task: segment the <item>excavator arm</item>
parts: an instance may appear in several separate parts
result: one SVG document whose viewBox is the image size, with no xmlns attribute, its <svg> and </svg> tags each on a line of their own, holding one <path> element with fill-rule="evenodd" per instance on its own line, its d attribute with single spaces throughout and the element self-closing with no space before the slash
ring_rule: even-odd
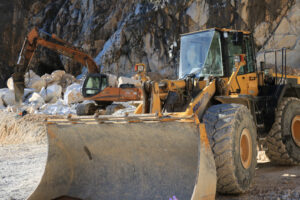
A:
<svg viewBox="0 0 300 200">
<path fill-rule="evenodd" d="M 99 69 L 92 57 L 69 44 L 54 34 L 49 34 L 40 30 L 35 27 L 29 33 L 26 37 L 21 50 L 16 67 L 15 67 L 13 76 L 14 84 L 15 98 L 17 103 L 21 104 L 24 92 L 24 76 L 25 72 L 30 64 L 37 48 L 40 46 L 44 47 L 63 55 L 68 57 L 74 60 L 83 65 L 87 66 L 89 73 L 99 73 Z M 43 38 L 40 35 L 41 32 L 51 37 L 51 41 Z"/>
<path fill-rule="evenodd" d="M 49 41 L 41 37 L 40 34 L 39 30 L 37 28 L 33 28 L 27 36 L 21 52 L 20 54 L 19 61 L 21 60 L 22 55 L 24 55 L 24 66 L 26 69 L 31 62 L 35 52 L 38 46 L 42 46 L 68 57 L 88 67 L 88 72 L 91 73 L 99 73 L 99 71 L 98 67 L 92 58 L 87 54 L 74 47 L 73 47 L 65 41 L 59 38 L 54 34 L 50 35 L 50 37 L 56 42 Z"/>
</svg>

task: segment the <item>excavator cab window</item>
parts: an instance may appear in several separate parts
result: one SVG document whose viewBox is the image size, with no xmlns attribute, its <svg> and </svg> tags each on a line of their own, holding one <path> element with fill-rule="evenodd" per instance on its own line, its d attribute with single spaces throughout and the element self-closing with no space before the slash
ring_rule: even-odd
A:
<svg viewBox="0 0 300 200">
<path fill-rule="evenodd" d="M 82 91 L 84 97 L 90 97 L 96 95 L 107 87 L 108 87 L 108 85 L 107 76 L 102 74 L 89 74 L 85 80 Z"/>
</svg>

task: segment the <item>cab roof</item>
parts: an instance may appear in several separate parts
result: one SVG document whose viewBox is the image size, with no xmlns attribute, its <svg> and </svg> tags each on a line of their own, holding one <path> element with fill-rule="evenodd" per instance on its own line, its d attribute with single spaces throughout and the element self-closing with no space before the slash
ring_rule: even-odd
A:
<svg viewBox="0 0 300 200">
<path fill-rule="evenodd" d="M 198 33 L 203 32 L 216 30 L 220 32 L 240 32 L 246 35 L 250 35 L 252 33 L 248 31 L 238 30 L 223 28 L 209 28 L 211 29 L 206 29 L 192 32 L 181 34 L 181 36 L 182 36 Z"/>
</svg>

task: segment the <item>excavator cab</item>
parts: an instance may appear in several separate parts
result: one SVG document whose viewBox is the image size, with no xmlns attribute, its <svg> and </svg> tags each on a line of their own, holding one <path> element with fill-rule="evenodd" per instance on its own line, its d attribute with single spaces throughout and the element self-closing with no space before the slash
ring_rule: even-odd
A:
<svg viewBox="0 0 300 200">
<path fill-rule="evenodd" d="M 82 93 L 85 98 L 94 96 L 98 94 L 107 87 L 108 87 L 108 78 L 106 75 L 102 74 L 88 74 L 83 84 L 82 89 Z"/>
</svg>

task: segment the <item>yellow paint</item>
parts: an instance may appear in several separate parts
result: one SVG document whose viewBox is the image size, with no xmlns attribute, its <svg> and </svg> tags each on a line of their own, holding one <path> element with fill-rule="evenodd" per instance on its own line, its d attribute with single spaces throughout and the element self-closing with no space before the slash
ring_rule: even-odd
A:
<svg viewBox="0 0 300 200">
<path fill-rule="evenodd" d="M 200 106 L 201 101 L 204 97 L 206 94 L 210 100 L 214 95 L 216 90 L 215 80 L 213 80 L 210 84 L 203 89 L 202 92 L 199 93 L 189 105 L 185 112 L 184 111 L 184 115 L 190 115 L 194 113 L 195 113 L 197 116 L 200 110 L 196 107 L 199 106 Z"/>
<path fill-rule="evenodd" d="M 205 144 L 206 149 L 207 148 L 210 148 L 209 140 L 208 139 L 206 130 L 205 125 L 204 123 L 200 123 L 199 125 L 200 135 L 200 141 Z"/>
<path fill-rule="evenodd" d="M 161 102 L 159 92 L 159 86 L 157 82 L 154 82 L 152 86 L 152 100 L 151 104 L 152 104 L 150 107 L 150 113 L 161 113 Z"/>
<path fill-rule="evenodd" d="M 139 104 L 134 113 L 135 114 L 142 114 L 143 107 L 143 103 L 142 103 L 140 104 Z"/>
</svg>

